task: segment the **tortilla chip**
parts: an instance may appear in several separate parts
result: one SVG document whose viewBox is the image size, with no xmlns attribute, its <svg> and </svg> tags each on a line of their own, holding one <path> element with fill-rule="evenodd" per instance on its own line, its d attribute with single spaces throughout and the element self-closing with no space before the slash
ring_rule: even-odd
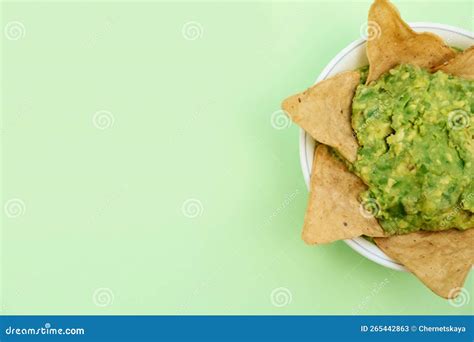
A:
<svg viewBox="0 0 474 342">
<path fill-rule="evenodd" d="M 474 229 L 470 229 L 463 231 L 452 229 L 451 230 L 432 232 L 417 232 L 404 235 L 393 236 L 385 238 L 373 238 L 377 245 L 389 256 L 403 264 L 406 268 L 416 275 L 424 284 L 441 297 L 448 298 L 456 296 L 459 291 L 455 291 L 456 288 L 462 287 L 474 261 Z"/>
<path fill-rule="evenodd" d="M 357 237 L 362 235 L 373 236 L 384 236 L 384 232 L 374 217 L 366 217 L 361 212 L 358 196 L 366 187 L 364 183 L 347 169 L 343 162 L 334 157 L 328 147 L 320 144 L 316 147 L 311 179 L 309 200 L 305 217 L 302 237 L 307 244 L 319 244 Z"/>
<path fill-rule="evenodd" d="M 360 78 L 360 73 L 356 71 L 350 71 L 341 73 L 333 77 L 322 81 L 305 91 L 288 98 L 283 102 L 282 107 L 289 115 L 293 121 L 303 128 L 307 132 L 318 142 L 325 144 L 334 148 L 345 158 L 351 162 L 355 161 L 357 154 L 358 144 L 351 125 L 351 106 L 353 97 Z"/>
<path fill-rule="evenodd" d="M 433 72 L 440 70 L 448 74 L 449 74 L 471 80 L 474 80 L 474 46 L 472 46 L 463 52 L 458 54 L 452 59 L 446 62 L 442 65 L 432 69 Z"/>
<path fill-rule="evenodd" d="M 370 68 L 367 83 L 377 79 L 384 73 L 400 64 L 411 64 L 430 69 L 443 63 L 455 56 L 455 52 L 448 46 L 444 42 L 441 38 L 434 34 L 430 33 L 417 33 L 410 28 L 409 25 L 402 20 L 398 11 L 388 0 L 375 0 L 370 9 L 368 19 L 368 27 L 374 31 L 371 37 L 368 38 L 367 45 L 367 52 Z"/>
</svg>

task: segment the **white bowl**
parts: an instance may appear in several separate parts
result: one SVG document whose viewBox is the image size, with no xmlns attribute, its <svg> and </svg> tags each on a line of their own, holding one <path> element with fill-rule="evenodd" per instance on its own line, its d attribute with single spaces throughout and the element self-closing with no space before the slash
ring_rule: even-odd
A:
<svg viewBox="0 0 474 342">
<path fill-rule="evenodd" d="M 353 70 L 361 66 L 368 64 L 367 56 L 365 51 L 366 43 L 365 39 L 360 39 L 353 42 L 336 55 L 324 69 L 316 80 L 318 82 L 341 72 L 349 70 Z M 420 22 L 409 24 L 416 32 L 431 32 L 436 34 L 443 38 L 448 45 L 461 48 L 466 48 L 474 44 L 474 34 L 466 30 L 459 28 L 441 24 Z M 361 237 L 356 238 L 344 240 L 351 248 L 367 258 L 379 264 L 395 270 L 406 270 L 403 266 L 389 257 L 379 249 L 376 245 Z M 309 190 L 309 185 L 315 145 L 315 141 L 302 128 L 300 131 L 300 161 L 303 174 L 306 184 Z"/>
</svg>

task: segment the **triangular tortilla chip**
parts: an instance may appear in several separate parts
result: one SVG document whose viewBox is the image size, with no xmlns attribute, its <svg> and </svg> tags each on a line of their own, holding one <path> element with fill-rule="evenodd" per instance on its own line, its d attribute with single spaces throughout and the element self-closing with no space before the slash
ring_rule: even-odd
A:
<svg viewBox="0 0 474 342">
<path fill-rule="evenodd" d="M 319 244 L 357 237 L 362 235 L 373 236 L 384 236 L 384 232 L 374 217 L 365 217 L 361 212 L 361 206 L 358 199 L 360 192 L 366 189 L 364 183 L 347 169 L 343 162 L 334 157 L 328 147 L 320 144 L 316 147 L 311 179 L 309 200 L 305 218 L 302 237 L 307 244 Z"/>
<path fill-rule="evenodd" d="M 318 142 L 325 144 L 334 148 L 345 158 L 351 162 L 354 162 L 357 154 L 358 144 L 351 126 L 351 106 L 353 97 L 360 78 L 359 72 L 355 71 L 351 71 L 341 73 L 335 76 L 320 82 L 302 93 L 293 96 L 287 99 L 283 102 L 282 107 L 289 115 L 293 121 L 303 128 L 307 132 Z"/>
<path fill-rule="evenodd" d="M 433 72 L 440 70 L 451 75 L 460 77 L 471 80 L 474 80 L 474 46 L 472 46 L 463 52 L 458 54 L 452 59 L 437 67 L 433 68 Z"/>
<path fill-rule="evenodd" d="M 410 28 L 409 25 L 402 20 L 398 11 L 388 0 L 375 0 L 369 11 L 368 22 L 368 26 L 374 31 L 372 36 L 367 40 L 367 52 L 370 68 L 367 83 L 377 79 L 384 73 L 400 64 L 410 64 L 429 69 L 445 62 L 455 56 L 455 52 L 448 46 L 444 42 L 440 37 L 431 33 L 417 33 Z"/>
<path fill-rule="evenodd" d="M 457 295 L 459 293 L 455 289 L 462 287 L 466 277 L 469 272 L 474 261 L 474 228 L 465 231 L 461 231 L 454 229 L 444 231 L 430 232 L 417 232 L 404 235 L 393 236 L 386 238 L 373 238 L 376 243 L 387 255 L 403 264 L 409 270 L 417 276 L 424 284 L 441 297 L 449 298 Z"/>
</svg>

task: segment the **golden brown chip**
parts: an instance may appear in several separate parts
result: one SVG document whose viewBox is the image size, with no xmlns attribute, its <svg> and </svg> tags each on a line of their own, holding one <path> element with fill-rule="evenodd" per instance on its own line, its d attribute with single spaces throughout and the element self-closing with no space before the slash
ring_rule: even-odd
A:
<svg viewBox="0 0 474 342">
<path fill-rule="evenodd" d="M 335 148 L 341 155 L 351 162 L 355 161 L 357 153 L 358 144 L 351 126 L 351 106 L 353 97 L 360 78 L 359 72 L 355 71 L 351 71 L 341 73 L 333 77 L 322 81 L 305 91 L 288 98 L 283 102 L 282 107 L 289 115 L 293 121 L 299 125 L 315 139 L 319 142 Z"/>
<path fill-rule="evenodd" d="M 445 62 L 455 56 L 455 52 L 448 46 L 444 42 L 440 37 L 431 33 L 416 33 L 402 20 L 398 11 L 388 0 L 375 0 L 370 9 L 368 19 L 368 25 L 369 35 L 367 43 L 367 54 L 370 66 L 367 83 L 377 79 L 384 73 L 400 64 L 410 64 L 429 69 Z"/>
<path fill-rule="evenodd" d="M 455 290 L 463 286 L 466 277 L 469 272 L 474 261 L 474 229 L 469 229 L 465 231 L 461 231 L 454 229 L 449 230 L 434 232 L 417 232 L 404 235 L 393 236 L 385 238 L 373 238 L 376 243 L 387 255 L 403 264 L 409 270 L 413 273 L 428 287 L 434 292 L 440 296 L 446 298 L 454 297 L 460 292 Z"/>
<path fill-rule="evenodd" d="M 367 217 L 363 215 L 358 198 L 360 192 L 366 189 L 364 183 L 347 169 L 343 162 L 334 157 L 327 146 L 321 144 L 316 147 L 310 186 L 310 195 L 303 228 L 303 240 L 309 244 L 329 243 L 334 241 L 356 237 L 363 235 L 372 236 L 385 236 L 375 217 Z"/>
<path fill-rule="evenodd" d="M 440 70 L 451 75 L 461 77 L 467 79 L 474 80 L 474 46 L 472 46 L 463 52 L 458 54 L 452 59 L 437 67 L 433 68 L 433 72 Z"/>
</svg>

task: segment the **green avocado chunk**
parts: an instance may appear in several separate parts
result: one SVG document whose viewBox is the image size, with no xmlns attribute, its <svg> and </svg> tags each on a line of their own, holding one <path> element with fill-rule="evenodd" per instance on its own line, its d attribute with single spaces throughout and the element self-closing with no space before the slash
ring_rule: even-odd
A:
<svg viewBox="0 0 474 342">
<path fill-rule="evenodd" d="M 434 231 L 455 228 L 463 230 L 474 227 L 474 121 L 474 81 L 448 75 L 442 72 L 430 73 L 426 70 L 412 65 L 400 65 L 368 85 L 360 84 L 353 99 L 352 124 L 360 146 L 356 162 L 351 169 L 368 185 L 368 190 L 361 195 L 362 203 L 377 204 L 374 213 L 384 230 L 390 234 L 402 234 L 420 230 Z"/>
</svg>

